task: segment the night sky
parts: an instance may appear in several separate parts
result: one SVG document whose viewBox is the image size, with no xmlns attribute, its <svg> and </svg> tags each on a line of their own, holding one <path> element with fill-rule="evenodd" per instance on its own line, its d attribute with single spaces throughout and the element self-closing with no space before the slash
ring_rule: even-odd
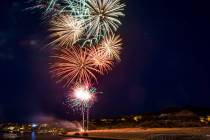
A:
<svg viewBox="0 0 210 140">
<path fill-rule="evenodd" d="M 105 76 L 99 76 L 99 83 L 95 86 L 104 93 L 98 96 L 98 100 L 93 108 L 91 112 L 92 118 L 108 117 L 158 111 L 170 107 L 196 106 L 201 107 L 210 107 L 210 7 L 208 0 L 178 0 L 174 1 L 170 0 L 123 0 L 127 6 L 125 12 L 126 16 L 122 20 L 123 24 L 118 31 L 122 36 L 124 44 L 124 49 L 122 55 L 122 62 L 114 67 L 112 72 Z M 67 89 L 63 88 L 61 84 L 56 84 L 54 79 L 52 79 L 48 71 L 49 55 L 50 51 L 44 47 L 48 39 L 47 24 L 42 21 L 39 11 L 24 11 L 29 6 L 25 0 L 1 0 L 0 7 L 0 71 L 1 75 L 0 80 L 0 121 L 31 121 L 38 116 L 52 116 L 58 118 L 72 120 L 79 117 L 76 113 L 66 111 L 66 107 L 62 103 Z"/>
</svg>

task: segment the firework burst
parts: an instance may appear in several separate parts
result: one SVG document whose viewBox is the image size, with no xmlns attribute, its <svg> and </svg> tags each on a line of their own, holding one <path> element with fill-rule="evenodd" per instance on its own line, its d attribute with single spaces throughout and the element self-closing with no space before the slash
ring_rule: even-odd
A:
<svg viewBox="0 0 210 140">
<path fill-rule="evenodd" d="M 72 22 L 68 19 L 70 18 L 65 19 L 69 23 L 71 22 L 71 25 L 76 21 L 79 26 L 76 26 L 81 29 L 84 30 L 83 35 L 80 39 L 81 42 L 83 42 L 83 46 L 87 45 L 85 44 L 90 44 L 90 46 L 94 43 L 98 43 L 103 37 L 108 35 L 112 33 L 117 30 L 121 23 L 119 18 L 123 16 L 124 16 L 123 12 L 125 5 L 120 3 L 120 0 L 36 0 L 37 4 L 35 8 L 45 9 L 44 16 L 48 17 L 47 16 L 47 14 L 52 13 L 51 15 L 55 16 L 63 14 L 68 14 L 71 18 L 75 19 Z M 70 27 L 66 25 L 66 21 L 63 21 L 65 25 L 61 25 L 64 27 Z M 58 24 L 55 20 L 55 25 L 59 24 L 60 20 L 58 20 Z M 59 38 L 56 42 L 61 41 L 62 38 Z M 73 28 L 71 26 L 70 30 Z M 71 41 L 69 42 L 72 42 L 72 38 Z M 69 31 L 69 29 L 66 30 Z M 65 37 L 64 40 L 66 40 Z M 57 34 L 56 35 L 58 38 Z"/>
<path fill-rule="evenodd" d="M 89 13 L 87 17 L 86 16 L 86 21 L 85 21 L 87 26 L 86 28 L 87 36 L 88 38 L 92 37 L 99 38 L 103 37 L 105 35 L 112 33 L 112 32 L 117 30 L 117 29 L 121 23 L 119 19 L 118 18 L 125 15 L 123 13 L 124 7 L 125 5 L 120 3 L 120 0 L 87 0 L 86 3 Z"/>
<path fill-rule="evenodd" d="M 72 16 L 78 19 L 83 23 L 85 29 L 86 41 L 84 42 L 90 42 L 94 39 L 96 43 L 97 42 L 106 35 L 108 35 L 114 31 L 116 31 L 121 23 L 119 19 L 120 17 L 124 16 L 123 12 L 125 5 L 120 3 L 120 0 L 64 0 L 64 5 L 61 11 L 67 13 Z"/>
<path fill-rule="evenodd" d="M 96 47 L 91 47 L 90 51 L 89 49 L 89 54 L 90 60 L 91 58 L 94 63 L 95 67 L 99 69 L 102 73 L 106 73 L 111 70 L 114 63 L 113 62 L 110 58 L 106 57 L 106 55 Z"/>
<path fill-rule="evenodd" d="M 51 34 L 50 37 L 54 40 L 49 44 L 52 45 L 57 45 L 62 47 L 63 46 L 68 47 L 73 45 L 78 41 L 81 36 L 83 32 L 83 30 L 82 23 L 78 20 L 72 17 L 73 16 L 65 15 L 59 15 L 61 16 L 54 18 L 51 22 L 50 26 L 51 24 L 49 31 L 50 29 Z"/>
<path fill-rule="evenodd" d="M 83 107 L 83 109 L 85 108 L 89 108 L 91 107 L 93 102 L 92 101 L 93 95 L 90 94 L 88 90 L 81 86 L 82 87 L 75 88 L 73 92 L 73 93 L 70 94 L 68 98 L 67 96 L 67 100 L 69 100 L 69 103 L 72 108 L 76 110 L 81 110 Z"/>
<path fill-rule="evenodd" d="M 69 49 L 64 48 L 59 51 L 59 52 L 61 52 L 56 54 L 52 57 L 56 59 L 56 61 L 55 63 L 51 65 L 50 70 L 53 75 L 53 77 L 57 77 L 58 81 L 59 82 L 63 81 L 67 84 L 64 85 L 67 86 L 74 82 L 82 83 L 86 83 L 91 81 L 93 80 L 97 81 L 95 76 L 94 73 L 98 73 L 102 74 L 96 67 L 95 69 L 95 64 L 91 58 L 89 57 L 88 52 L 86 49 L 76 48 L 77 47 L 73 47 Z"/>
<path fill-rule="evenodd" d="M 122 40 L 119 35 L 115 36 L 116 35 L 109 35 L 111 36 L 106 36 L 102 42 L 101 43 L 98 49 L 100 49 L 98 50 L 108 58 L 106 59 L 111 59 L 119 61 L 122 59 L 120 59 L 120 55 L 122 48 Z"/>
<path fill-rule="evenodd" d="M 75 110 L 79 110 L 91 108 L 91 107 L 94 103 L 96 100 L 96 96 L 94 96 L 98 93 L 102 93 L 101 92 L 97 92 L 97 89 L 94 87 L 92 87 L 88 84 L 83 85 L 79 84 L 75 84 L 73 87 L 67 94 L 65 102 L 66 102 L 65 104 Z"/>
</svg>

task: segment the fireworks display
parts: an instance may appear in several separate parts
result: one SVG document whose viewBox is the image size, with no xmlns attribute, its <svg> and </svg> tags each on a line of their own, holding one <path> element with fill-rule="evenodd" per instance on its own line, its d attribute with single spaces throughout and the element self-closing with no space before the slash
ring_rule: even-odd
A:
<svg viewBox="0 0 210 140">
<path fill-rule="evenodd" d="M 97 78 L 96 75 L 102 75 L 106 74 L 111 70 L 115 63 L 120 61 L 120 55 L 122 48 L 122 40 L 119 35 L 114 35 L 121 23 L 120 18 L 125 15 L 123 12 L 125 5 L 120 2 L 120 0 L 32 0 L 37 4 L 31 8 L 44 9 L 44 19 L 49 21 L 50 42 L 49 45 L 56 49 L 55 53 L 52 57 L 54 61 L 50 65 L 50 73 L 56 78 L 57 82 L 60 82 L 64 83 L 65 87 L 72 87 L 67 97 L 67 102 L 72 108 L 81 110 L 83 115 L 83 129 L 84 127 L 84 110 L 87 110 L 87 123 L 89 118 L 89 111 L 95 100 L 96 89 L 85 83 L 97 82 Z"/>
<path fill-rule="evenodd" d="M 53 15 L 53 17 L 59 16 L 63 14 L 68 14 L 71 18 L 73 20 L 72 22 L 67 19 L 62 19 L 57 22 L 53 20 L 55 20 L 56 19 L 51 19 L 54 24 L 55 25 L 59 24 L 58 28 L 62 27 L 67 28 L 69 27 L 71 29 L 66 29 L 66 31 L 72 30 L 72 24 L 76 25 L 75 24 L 76 20 L 78 25 L 79 24 L 80 31 L 84 30 L 83 34 L 80 38 L 76 38 L 80 41 L 84 42 L 82 46 L 88 44 L 92 45 L 93 42 L 97 43 L 106 36 L 116 31 L 121 24 L 120 17 L 124 16 L 123 10 L 124 10 L 125 5 L 120 3 L 120 0 L 37 0 L 36 5 L 32 7 L 34 8 L 45 9 L 44 16 L 45 18 L 47 14 Z M 62 33 L 58 35 L 60 36 L 55 35 L 58 37 L 55 42 L 56 43 L 59 39 L 62 43 L 61 38 L 66 38 L 67 35 Z M 67 34 L 71 34 L 73 36 L 72 38 L 76 39 L 75 36 L 72 32 Z M 62 22 L 58 22 L 62 20 L 65 20 Z M 70 25 L 65 24 L 68 22 Z M 66 37 L 61 37 L 63 35 Z M 55 34 L 53 33 L 54 38 Z M 76 34 L 79 32 L 75 32 Z M 72 41 L 68 41 L 66 42 L 70 42 Z M 76 40 L 73 41 L 76 42 Z M 65 25 L 60 25 L 63 24 Z"/>
</svg>

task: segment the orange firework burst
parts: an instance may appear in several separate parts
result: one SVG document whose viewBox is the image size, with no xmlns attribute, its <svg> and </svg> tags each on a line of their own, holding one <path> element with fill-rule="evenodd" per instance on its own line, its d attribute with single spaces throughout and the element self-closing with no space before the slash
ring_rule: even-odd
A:
<svg viewBox="0 0 210 140">
<path fill-rule="evenodd" d="M 81 36 L 83 32 L 82 22 L 71 16 L 67 15 L 60 15 L 52 20 L 50 25 L 50 29 L 51 33 L 50 37 L 54 39 L 53 40 L 50 44 L 51 45 L 56 45 L 68 47 L 71 46 L 77 42 Z"/>
<path fill-rule="evenodd" d="M 106 57 L 106 55 L 97 48 L 96 47 L 92 47 L 89 51 L 89 54 L 90 60 L 91 58 L 94 63 L 95 67 L 97 67 L 102 73 L 106 73 L 112 69 L 113 62 L 110 58 Z"/>
<path fill-rule="evenodd" d="M 115 36 L 113 33 L 113 35 L 107 36 L 105 38 L 101 43 L 99 47 L 99 51 L 103 53 L 104 55 L 110 59 L 114 59 L 115 60 L 120 61 L 120 56 L 119 56 L 121 52 L 122 48 L 122 40 L 119 35 Z"/>
<path fill-rule="evenodd" d="M 89 55 L 88 53 L 89 53 L 87 49 L 83 49 L 75 47 L 74 47 L 67 49 L 68 48 L 61 49 L 52 57 L 56 59 L 56 61 L 55 63 L 51 65 L 50 69 L 53 74 L 53 77 L 56 77 L 58 80 L 58 82 L 64 81 L 66 83 L 65 86 L 67 86 L 71 84 L 73 82 L 83 83 L 87 83 L 93 80 L 97 81 L 96 76 L 93 74 L 96 73 L 102 74 L 102 72 L 98 69 L 97 69 L 93 60 Z"/>
</svg>

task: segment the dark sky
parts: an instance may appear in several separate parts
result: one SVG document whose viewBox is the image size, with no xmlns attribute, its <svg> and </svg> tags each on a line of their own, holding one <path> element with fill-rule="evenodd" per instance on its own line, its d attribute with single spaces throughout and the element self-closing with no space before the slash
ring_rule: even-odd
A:
<svg viewBox="0 0 210 140">
<path fill-rule="evenodd" d="M 126 17 L 122 19 L 123 24 L 120 28 L 119 32 L 124 40 L 124 49 L 122 55 L 122 62 L 114 67 L 113 71 L 107 75 L 99 77 L 99 84 L 95 85 L 99 90 L 105 93 L 99 96 L 97 101 L 91 113 L 92 117 L 98 118 L 131 114 L 136 114 L 145 112 L 158 111 L 170 107 L 180 107 L 189 105 L 193 106 L 210 107 L 210 24 L 210 2 L 207 0 L 178 0 L 174 1 L 170 0 L 123 0 L 127 5 L 125 13 Z M 35 116 L 43 115 L 52 116 L 65 119 L 74 119 L 77 114 L 67 113 L 66 109 L 62 102 L 66 91 L 61 84 L 56 84 L 48 72 L 49 54 L 48 50 L 44 49 L 45 41 L 47 37 L 47 26 L 42 21 L 39 12 L 23 11 L 29 5 L 23 0 L 1 0 L 0 9 L 0 92 L 0 121 L 31 121 Z"/>
</svg>

